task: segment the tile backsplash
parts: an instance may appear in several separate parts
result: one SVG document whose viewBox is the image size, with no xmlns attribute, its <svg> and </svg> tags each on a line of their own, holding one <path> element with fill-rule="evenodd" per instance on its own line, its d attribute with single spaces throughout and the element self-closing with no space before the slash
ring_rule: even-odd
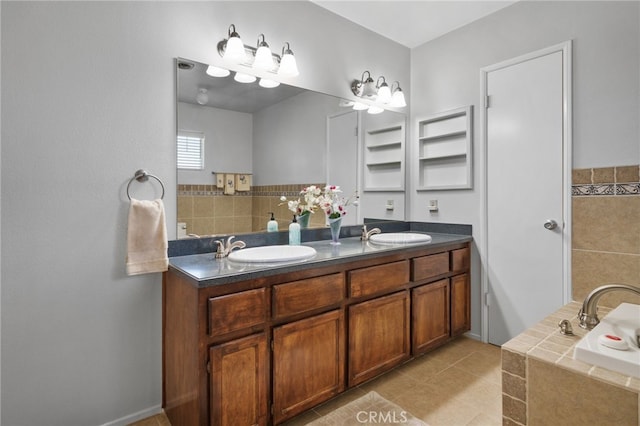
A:
<svg viewBox="0 0 640 426">
<path fill-rule="evenodd" d="M 640 286 L 640 165 L 599 168 L 574 169 L 572 183 L 572 223 L 572 276 L 573 300 L 582 301 L 591 290 L 603 284 L 616 283 L 623 283 Z M 618 292 L 602 296 L 601 305 L 613 307 L 624 301 L 640 304 L 640 297 L 627 293 Z"/>
<path fill-rule="evenodd" d="M 241 192 L 236 192 L 232 195 L 225 195 L 223 189 L 219 189 L 216 185 L 178 185 L 177 220 L 186 224 L 188 234 L 195 234 L 200 236 L 236 233 L 246 233 L 257 232 L 266 230 L 266 225 L 270 217 L 269 212 L 274 212 L 280 230 L 287 230 L 293 214 L 287 208 L 286 204 L 281 205 L 280 197 L 284 195 L 290 199 L 297 199 L 300 190 L 311 184 L 289 184 L 285 185 L 252 186 L 249 191 Z M 316 214 L 311 217 L 310 226 L 324 226 L 324 214 Z M 323 188 L 325 184 L 314 184 Z"/>
</svg>

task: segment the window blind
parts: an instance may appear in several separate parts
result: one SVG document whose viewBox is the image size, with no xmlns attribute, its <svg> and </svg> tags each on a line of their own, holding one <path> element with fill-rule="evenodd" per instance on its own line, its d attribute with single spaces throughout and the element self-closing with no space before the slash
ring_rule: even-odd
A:
<svg viewBox="0 0 640 426">
<path fill-rule="evenodd" d="M 198 170 L 204 170 L 204 133 L 198 132 L 193 132 L 179 131 L 177 138 L 177 166 L 179 169 Z"/>
</svg>

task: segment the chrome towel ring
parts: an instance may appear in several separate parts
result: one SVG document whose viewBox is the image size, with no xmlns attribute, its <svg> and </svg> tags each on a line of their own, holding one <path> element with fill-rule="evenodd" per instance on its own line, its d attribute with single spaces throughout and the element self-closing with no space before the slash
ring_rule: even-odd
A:
<svg viewBox="0 0 640 426">
<path fill-rule="evenodd" d="M 134 177 L 129 180 L 126 191 L 128 197 L 130 201 L 131 199 L 130 193 L 129 191 L 131 183 L 135 180 L 142 183 L 147 182 L 150 177 L 158 181 L 162 189 L 162 194 L 160 198 L 163 199 L 165 194 L 165 188 L 163 183 L 157 176 L 150 174 L 144 169 L 140 169 L 135 172 Z"/>
</svg>

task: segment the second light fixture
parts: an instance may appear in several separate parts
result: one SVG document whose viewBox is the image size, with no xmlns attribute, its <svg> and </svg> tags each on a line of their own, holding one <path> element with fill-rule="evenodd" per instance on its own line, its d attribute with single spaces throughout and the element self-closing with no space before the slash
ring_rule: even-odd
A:
<svg viewBox="0 0 640 426">
<path fill-rule="evenodd" d="M 256 47 L 245 45 L 236 30 L 235 25 L 231 24 L 228 31 L 228 38 L 220 41 L 217 46 L 218 53 L 226 61 L 235 65 L 242 65 L 256 70 L 270 72 L 283 77 L 296 77 L 299 73 L 295 58 L 288 42 L 284 43 L 281 55 L 272 52 L 265 39 L 264 34 L 259 34 Z M 229 71 L 222 68 L 210 65 L 207 70 L 207 74 L 217 77 L 223 77 L 229 75 Z M 245 73 L 236 72 L 234 80 L 244 83 L 250 83 L 256 80 L 255 76 Z M 261 78 L 259 84 L 264 87 L 277 87 L 280 83 L 271 79 Z"/>
</svg>

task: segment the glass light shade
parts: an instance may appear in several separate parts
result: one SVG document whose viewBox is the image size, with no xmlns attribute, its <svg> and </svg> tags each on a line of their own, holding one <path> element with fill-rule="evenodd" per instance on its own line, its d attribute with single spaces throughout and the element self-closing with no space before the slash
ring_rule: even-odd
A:
<svg viewBox="0 0 640 426">
<path fill-rule="evenodd" d="M 355 102 L 353 105 L 353 109 L 356 110 L 367 110 L 369 107 L 369 105 L 359 102 Z"/>
<path fill-rule="evenodd" d="M 207 92 L 207 89 L 201 88 L 200 88 L 196 97 L 196 99 L 197 103 L 201 105 L 205 105 L 208 101 L 209 100 Z"/>
<path fill-rule="evenodd" d="M 377 94 L 377 101 L 384 104 L 391 102 L 392 98 L 390 89 L 386 83 L 383 83 L 379 88 Z"/>
<path fill-rule="evenodd" d="M 229 75 L 230 75 L 230 71 L 226 69 L 218 67 L 211 65 L 209 65 L 207 69 L 206 74 L 213 77 L 225 77 Z"/>
<path fill-rule="evenodd" d="M 404 95 L 402 91 L 403 90 L 397 89 L 393 94 L 391 99 L 390 106 L 395 107 L 406 107 L 406 103 Z"/>
<path fill-rule="evenodd" d="M 255 68 L 263 70 L 270 70 L 274 68 L 274 63 L 271 50 L 268 46 L 264 45 L 257 49 L 253 66 Z"/>
<path fill-rule="evenodd" d="M 384 110 L 384 109 L 378 106 L 373 105 L 369 107 L 367 111 L 370 114 L 378 114 L 383 112 Z"/>
<path fill-rule="evenodd" d="M 256 77 L 254 76 L 238 72 L 236 72 L 234 78 L 235 81 L 242 83 L 252 83 L 256 81 Z"/>
<path fill-rule="evenodd" d="M 243 43 L 239 37 L 233 36 L 227 40 L 224 54 L 223 59 L 236 63 L 242 63 L 246 62 L 246 55 Z"/>
<path fill-rule="evenodd" d="M 272 88 L 276 87 L 280 85 L 280 82 L 275 81 L 273 80 L 261 78 L 259 82 L 259 85 L 262 87 L 268 88 Z"/>
<path fill-rule="evenodd" d="M 366 98 L 372 99 L 376 97 L 377 93 L 377 90 L 375 84 L 372 79 L 369 79 L 363 84 L 362 89 L 362 93 L 361 97 Z"/>
<path fill-rule="evenodd" d="M 278 74 L 283 76 L 290 77 L 294 77 L 299 75 L 299 73 L 294 55 L 290 53 L 285 53 L 282 57 L 279 70 L 278 69 Z"/>
</svg>

